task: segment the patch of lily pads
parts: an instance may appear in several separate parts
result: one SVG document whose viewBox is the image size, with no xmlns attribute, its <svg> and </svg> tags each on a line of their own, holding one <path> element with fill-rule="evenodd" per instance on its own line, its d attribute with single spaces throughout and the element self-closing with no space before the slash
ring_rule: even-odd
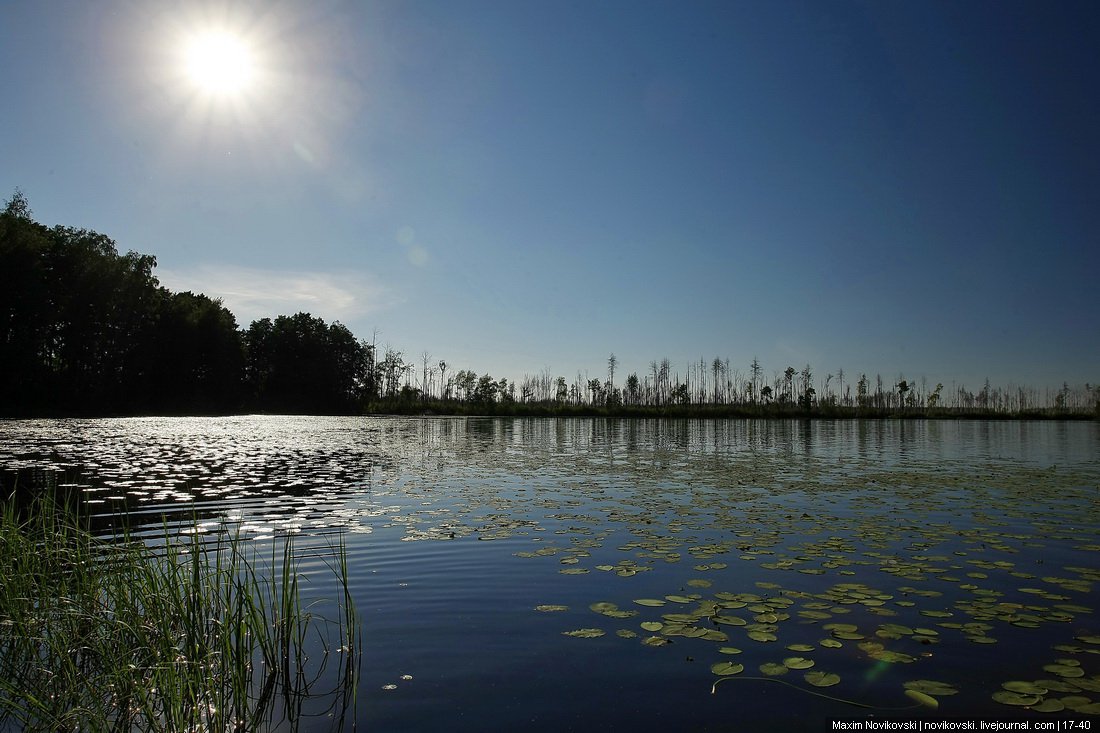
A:
<svg viewBox="0 0 1100 733">
<path fill-rule="evenodd" d="M 804 585 L 758 581 L 756 592 L 721 588 L 720 576 L 730 563 L 712 562 L 694 565 L 693 570 L 708 572 L 714 579 L 688 578 L 683 587 L 714 593 L 677 592 L 654 598 L 635 598 L 629 612 L 606 600 L 592 605 L 591 610 L 611 617 L 642 616 L 637 628 L 654 635 L 641 640 L 648 646 L 668 645 L 683 637 L 717 643 L 717 654 L 741 654 L 731 641 L 765 646 L 777 642 L 799 655 L 754 664 L 762 677 L 777 678 L 808 669 L 803 681 L 813 687 L 841 685 L 841 675 L 812 669 L 822 655 L 835 654 L 849 646 L 869 662 L 894 666 L 935 667 L 931 646 L 966 643 L 987 647 L 1022 630 L 1050 629 L 1091 622 L 1095 616 L 1091 604 L 1079 602 L 1079 595 L 1091 593 L 1100 573 L 1082 564 L 1037 577 L 1020 570 L 1021 558 L 995 559 L 969 556 L 973 548 L 948 553 L 919 552 L 906 556 L 874 550 L 857 553 L 852 540 L 834 536 L 819 542 L 801 541 L 794 557 L 776 557 L 775 533 L 768 533 L 766 542 L 750 531 L 755 540 L 698 544 L 683 548 L 671 538 L 634 541 L 619 549 L 633 550 L 640 562 L 678 562 L 683 553 L 707 560 L 749 550 L 740 560 L 777 573 L 800 568 L 814 558 L 825 559 L 811 575 L 858 574 L 848 569 L 860 566 L 901 582 L 869 584 L 850 579 L 827 583 L 814 592 Z M 994 702 L 1044 713 L 1066 710 L 1089 715 L 1100 710 L 1087 688 L 1100 686 L 1100 678 L 1089 675 L 1078 660 L 1063 656 L 1043 666 L 1044 672 L 1060 681 L 1057 691 L 1039 681 L 1012 681 L 990 693 Z M 956 684 L 916 678 L 904 683 L 901 692 L 915 705 L 936 709 L 940 699 L 956 695 L 965 678 Z M 1100 635 L 1081 632 L 1064 648 L 1096 653 Z M 745 663 L 715 660 L 709 667 L 715 676 L 730 677 L 744 673 Z M 951 541 L 949 524 L 923 533 L 922 549 Z M 1016 553 L 1010 540 L 1033 539 L 1032 535 L 1015 535 L 999 541 L 994 533 L 988 535 L 999 551 Z M 1040 585 L 1012 584 L 1014 577 Z M 881 535 L 880 544 L 889 546 L 889 538 Z"/>
</svg>

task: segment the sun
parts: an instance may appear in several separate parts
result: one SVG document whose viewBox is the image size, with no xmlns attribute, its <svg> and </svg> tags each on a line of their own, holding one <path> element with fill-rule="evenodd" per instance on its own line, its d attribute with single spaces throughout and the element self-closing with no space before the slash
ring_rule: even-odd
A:
<svg viewBox="0 0 1100 733">
<path fill-rule="evenodd" d="M 248 42 L 241 36 L 231 32 L 218 30 L 198 33 L 187 40 L 184 50 L 184 62 L 187 78 L 200 91 L 208 95 L 232 97 L 248 91 L 255 81 L 257 71 L 255 58 Z"/>
</svg>

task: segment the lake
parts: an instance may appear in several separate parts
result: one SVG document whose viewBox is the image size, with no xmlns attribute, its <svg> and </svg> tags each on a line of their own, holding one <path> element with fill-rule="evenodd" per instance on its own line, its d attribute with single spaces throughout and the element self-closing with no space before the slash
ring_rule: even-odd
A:
<svg viewBox="0 0 1100 733">
<path fill-rule="evenodd" d="M 337 592 L 322 549 L 338 535 L 346 542 L 355 602 L 364 627 L 362 667 L 354 713 L 362 730 L 830 730 L 830 721 L 979 719 L 1096 720 L 1100 703 L 1100 425 L 1094 422 L 530 419 L 243 416 L 239 417 L 0 421 L 0 465 L 7 488 L 72 492 L 95 516 L 95 530 L 109 533 L 124 513 L 136 533 L 151 540 L 194 528 L 212 537 L 229 529 L 262 544 L 296 537 L 306 597 L 327 598 Z M 329 730 L 328 699 L 300 729 Z"/>
</svg>

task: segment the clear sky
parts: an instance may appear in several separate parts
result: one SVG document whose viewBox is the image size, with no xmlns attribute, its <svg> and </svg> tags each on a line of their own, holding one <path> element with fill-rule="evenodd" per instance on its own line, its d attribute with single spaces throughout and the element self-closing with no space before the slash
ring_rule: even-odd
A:
<svg viewBox="0 0 1100 733">
<path fill-rule="evenodd" d="M 245 328 L 255 318 L 305 310 L 407 354 L 510 378 L 539 373 L 603 375 L 611 351 L 623 376 L 665 356 L 683 374 L 688 362 L 720 356 L 745 373 L 755 355 L 768 376 L 787 367 L 917 380 L 1041 386 L 1100 382 L 1100 2 L 893 2 L 460 0 L 356 2 L 202 2 L 139 0 L 6 0 L 0 7 L 0 196 L 22 188 L 38 221 L 92 228 L 114 238 L 120 250 L 154 254 L 163 285 L 220 296 Z M 227 62 L 188 49 L 215 30 L 232 49 Z"/>
</svg>

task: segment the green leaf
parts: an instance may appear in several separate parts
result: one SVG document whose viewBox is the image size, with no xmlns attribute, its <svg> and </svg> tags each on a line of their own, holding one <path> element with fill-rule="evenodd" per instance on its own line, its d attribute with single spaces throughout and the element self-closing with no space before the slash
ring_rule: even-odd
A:
<svg viewBox="0 0 1100 733">
<path fill-rule="evenodd" d="M 799 657 L 788 657 L 783 660 L 783 665 L 793 670 L 798 670 L 807 669 L 815 665 L 814 661 L 803 657 Z"/>
<path fill-rule="evenodd" d="M 841 681 L 839 675 L 832 673 L 827 673 L 819 671 L 813 671 L 805 674 L 804 679 L 810 684 L 817 687 L 829 687 L 837 684 Z"/>
<path fill-rule="evenodd" d="M 1036 695 L 1026 695 L 1006 690 L 1000 690 L 991 695 L 994 700 L 1003 704 L 1015 706 L 1029 706 L 1034 705 L 1040 701 L 1040 697 Z"/>
<path fill-rule="evenodd" d="M 731 662 L 719 662 L 714 664 L 710 668 L 712 673 L 719 675 L 732 675 L 741 673 L 744 669 L 744 665 Z"/>
<path fill-rule="evenodd" d="M 927 680 L 916 680 L 903 683 L 903 687 L 910 690 L 915 690 L 928 695 L 941 696 L 945 696 L 957 694 L 958 690 L 949 684 L 937 681 Z"/>
<path fill-rule="evenodd" d="M 768 676 L 779 676 L 785 674 L 789 671 L 789 668 L 785 665 L 773 662 L 770 662 L 759 665 L 760 672 Z"/>
<path fill-rule="evenodd" d="M 604 630 L 597 628 L 583 628 L 575 630 L 563 632 L 564 635 L 580 638 L 594 638 L 602 636 L 606 633 Z"/>
<path fill-rule="evenodd" d="M 934 710 L 939 707 L 939 702 L 933 697 L 918 690 L 912 689 L 906 689 L 905 695 L 924 706 Z"/>
<path fill-rule="evenodd" d="M 1050 691 L 1046 688 L 1038 685 L 1033 682 L 1023 681 L 1012 681 L 1001 684 L 1005 690 L 1022 694 L 1035 695 L 1045 695 Z"/>
</svg>

